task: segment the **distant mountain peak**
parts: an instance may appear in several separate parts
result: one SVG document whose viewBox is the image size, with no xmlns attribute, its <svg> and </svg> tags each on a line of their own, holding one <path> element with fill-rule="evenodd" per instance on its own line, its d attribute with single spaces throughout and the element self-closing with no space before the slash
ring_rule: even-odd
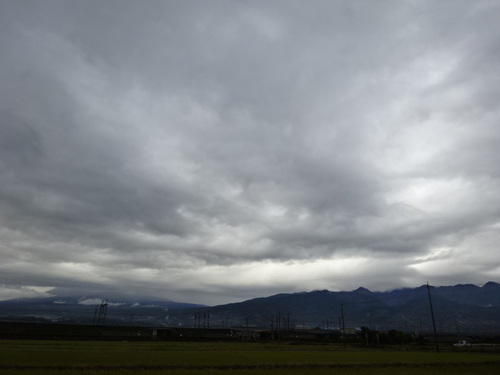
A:
<svg viewBox="0 0 500 375">
<path fill-rule="evenodd" d="M 484 284 L 483 288 L 499 287 L 500 285 L 500 284 L 497 283 L 492 281 L 490 281 L 485 284 Z"/>
<path fill-rule="evenodd" d="M 370 293 L 372 292 L 368 289 L 363 287 L 360 287 L 355 290 L 354 291 L 354 292 L 363 293 Z"/>
</svg>

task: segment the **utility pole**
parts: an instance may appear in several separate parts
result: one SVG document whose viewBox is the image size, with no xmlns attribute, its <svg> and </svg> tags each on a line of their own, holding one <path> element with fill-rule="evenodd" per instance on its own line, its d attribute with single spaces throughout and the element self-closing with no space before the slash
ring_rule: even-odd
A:
<svg viewBox="0 0 500 375">
<path fill-rule="evenodd" d="M 434 335 L 435 343 L 435 348 L 436 352 L 439 352 L 439 347 L 438 343 L 436 327 L 435 322 L 434 312 L 432 302 L 429 283 L 427 281 L 427 289 L 429 301 L 430 308 L 433 326 Z"/>
<path fill-rule="evenodd" d="M 107 309 L 108 305 L 107 300 L 106 300 L 103 306 L 103 323 L 104 325 L 107 313 Z"/>
<path fill-rule="evenodd" d="M 96 323 L 96 318 L 99 307 L 99 306 L 98 304 L 95 308 L 94 313 L 93 320 L 92 324 L 95 325 Z"/>
<path fill-rule="evenodd" d="M 97 306 L 96 307 L 94 313 L 93 324 L 101 325 L 101 317 L 103 318 L 102 320 L 102 324 L 106 323 L 105 322 L 107 311 L 108 304 L 107 301 L 102 300 L 101 304 Z M 97 323 L 96 320 L 96 314 L 97 316 Z"/>
<path fill-rule="evenodd" d="M 210 329 L 210 313 L 208 312 L 204 312 L 203 315 L 203 329 Z"/>
</svg>

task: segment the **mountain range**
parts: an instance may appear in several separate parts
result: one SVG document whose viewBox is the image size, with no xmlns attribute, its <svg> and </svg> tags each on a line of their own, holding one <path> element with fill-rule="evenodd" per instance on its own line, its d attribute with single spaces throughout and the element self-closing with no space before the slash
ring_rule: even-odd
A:
<svg viewBox="0 0 500 375">
<path fill-rule="evenodd" d="M 410 332 L 430 332 L 432 328 L 431 309 L 432 304 L 437 329 L 442 332 L 462 334 L 469 333 L 500 334 L 500 284 L 490 281 L 481 287 L 470 284 L 461 284 L 453 286 L 407 288 L 384 292 L 374 292 L 362 287 L 352 291 L 342 291 L 336 292 L 324 290 L 276 295 L 223 305 L 207 306 L 166 301 L 108 301 L 87 297 L 41 298 L 0 301 L 0 321 L 43 321 L 86 324 L 131 325 L 208 328 L 225 327 L 239 327 L 271 329 L 299 329 L 303 328 L 342 329 L 365 327 L 383 331 L 394 329 Z"/>
</svg>

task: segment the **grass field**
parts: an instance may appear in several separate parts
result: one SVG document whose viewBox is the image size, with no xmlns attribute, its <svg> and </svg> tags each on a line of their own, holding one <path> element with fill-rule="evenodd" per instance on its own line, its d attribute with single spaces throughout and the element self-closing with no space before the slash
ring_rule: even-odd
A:
<svg viewBox="0 0 500 375">
<path fill-rule="evenodd" d="M 110 375 L 133 374 L 174 374 L 178 375 L 195 374 L 201 375 L 216 374 L 313 374 L 317 375 L 332 374 L 485 374 L 496 375 L 500 373 L 500 353 L 489 353 L 468 351 L 435 353 L 430 351 L 384 350 L 364 350 L 331 345 L 318 346 L 312 345 L 238 343 L 118 342 L 52 341 L 14 341 L 0 341 L 0 374 L 24 375 L 59 374 L 106 374 Z"/>
</svg>

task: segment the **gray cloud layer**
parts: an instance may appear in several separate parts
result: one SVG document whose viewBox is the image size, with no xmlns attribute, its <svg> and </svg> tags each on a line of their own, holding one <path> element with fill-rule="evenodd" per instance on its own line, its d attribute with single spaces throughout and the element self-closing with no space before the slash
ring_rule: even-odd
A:
<svg viewBox="0 0 500 375">
<path fill-rule="evenodd" d="M 3 296 L 24 295 L 21 291 L 56 288 L 60 291 L 94 294 L 123 293 L 213 304 L 277 292 L 319 288 L 348 289 L 362 285 L 377 290 L 425 283 L 448 284 L 498 279 L 500 260 L 497 249 L 500 242 L 499 119 L 500 5 L 494 1 L 273 1 L 83 1 L 7 1 L 0 1 L 0 220 Z"/>
</svg>

